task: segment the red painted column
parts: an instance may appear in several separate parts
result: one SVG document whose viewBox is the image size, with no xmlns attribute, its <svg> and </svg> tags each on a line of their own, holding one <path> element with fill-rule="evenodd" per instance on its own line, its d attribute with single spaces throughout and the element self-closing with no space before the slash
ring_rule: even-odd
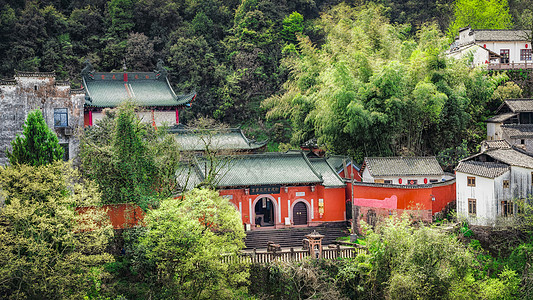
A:
<svg viewBox="0 0 533 300">
<path fill-rule="evenodd" d="M 89 126 L 92 126 L 93 125 L 93 121 L 92 110 L 89 110 Z"/>
<path fill-rule="evenodd" d="M 179 124 L 179 110 L 180 109 L 176 108 L 176 124 Z"/>
</svg>

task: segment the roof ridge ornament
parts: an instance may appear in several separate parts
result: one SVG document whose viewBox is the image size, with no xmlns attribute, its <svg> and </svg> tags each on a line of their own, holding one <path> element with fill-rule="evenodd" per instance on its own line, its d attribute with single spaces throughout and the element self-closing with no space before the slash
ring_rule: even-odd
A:
<svg viewBox="0 0 533 300">
<path fill-rule="evenodd" d="M 83 76 L 88 76 L 93 77 L 94 69 L 89 59 L 86 59 L 85 62 L 85 67 L 82 69 L 81 74 Z"/>
<path fill-rule="evenodd" d="M 166 78 L 168 74 L 168 72 L 164 66 L 164 62 L 162 59 L 158 59 L 156 66 L 156 68 L 154 71 L 156 74 L 156 79 L 158 79 L 161 77 Z"/>
</svg>

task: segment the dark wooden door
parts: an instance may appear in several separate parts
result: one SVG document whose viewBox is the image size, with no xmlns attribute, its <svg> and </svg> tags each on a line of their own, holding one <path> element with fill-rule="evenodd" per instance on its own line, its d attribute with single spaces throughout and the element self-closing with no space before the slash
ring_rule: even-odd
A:
<svg viewBox="0 0 533 300">
<path fill-rule="evenodd" d="M 307 219 L 308 221 L 307 214 L 307 207 L 304 202 L 299 202 L 294 205 L 293 212 L 293 217 L 294 225 L 303 225 L 307 224 Z"/>
</svg>

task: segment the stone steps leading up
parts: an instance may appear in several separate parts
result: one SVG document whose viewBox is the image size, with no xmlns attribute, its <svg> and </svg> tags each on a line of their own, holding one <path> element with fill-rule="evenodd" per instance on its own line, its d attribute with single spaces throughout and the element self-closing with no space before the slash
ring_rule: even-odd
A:
<svg viewBox="0 0 533 300">
<path fill-rule="evenodd" d="M 322 243 L 324 245 L 331 244 L 339 237 L 343 237 L 349 235 L 347 222 L 333 222 L 331 223 L 326 223 L 318 226 L 278 229 L 274 229 L 270 230 L 266 229 L 256 230 L 247 232 L 245 240 L 245 245 L 246 249 L 251 249 L 255 248 L 257 249 L 266 248 L 269 241 L 271 241 L 283 247 L 297 247 L 302 246 L 302 241 L 305 237 L 305 235 L 309 234 L 315 230 L 319 233 L 325 236 Z"/>
</svg>

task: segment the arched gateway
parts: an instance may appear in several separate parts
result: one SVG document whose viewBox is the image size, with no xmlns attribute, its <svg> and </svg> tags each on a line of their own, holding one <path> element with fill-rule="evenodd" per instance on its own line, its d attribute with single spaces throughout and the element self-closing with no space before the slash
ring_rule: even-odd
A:
<svg viewBox="0 0 533 300">
<path fill-rule="evenodd" d="M 262 227 L 269 226 L 275 226 L 275 215 L 276 211 L 275 207 L 276 207 L 273 201 L 267 197 L 260 197 L 256 202 L 254 207 L 255 225 L 258 225 Z"/>
<path fill-rule="evenodd" d="M 294 204 L 293 209 L 293 224 L 296 225 L 306 225 L 308 222 L 308 213 L 306 204 L 301 201 Z"/>
</svg>

